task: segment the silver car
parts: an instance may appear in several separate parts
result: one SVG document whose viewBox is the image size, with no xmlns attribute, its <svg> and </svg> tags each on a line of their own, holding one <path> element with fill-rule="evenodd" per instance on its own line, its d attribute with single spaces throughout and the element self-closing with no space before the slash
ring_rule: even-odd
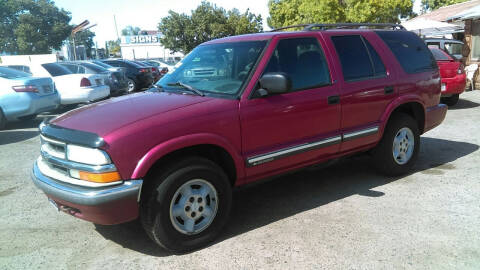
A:
<svg viewBox="0 0 480 270">
<path fill-rule="evenodd" d="M 5 126 L 6 122 L 18 120 L 31 119 L 35 118 L 37 114 L 56 109 L 60 103 L 60 99 L 52 79 L 51 78 L 31 77 L 30 74 L 13 69 L 0 66 L 0 129 Z"/>
</svg>

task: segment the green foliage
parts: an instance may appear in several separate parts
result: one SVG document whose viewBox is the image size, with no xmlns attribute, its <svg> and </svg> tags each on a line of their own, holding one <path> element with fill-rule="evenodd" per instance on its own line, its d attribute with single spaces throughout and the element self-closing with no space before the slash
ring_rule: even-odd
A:
<svg viewBox="0 0 480 270">
<path fill-rule="evenodd" d="M 422 0 L 421 3 L 423 12 L 437 9 L 441 7 L 450 5 L 467 1 L 468 0 Z"/>
<path fill-rule="evenodd" d="M 110 40 L 106 42 L 107 49 L 109 53 L 110 54 L 115 55 L 119 55 L 120 53 L 121 48 L 120 47 L 120 40 Z"/>
<path fill-rule="evenodd" d="M 63 42 L 69 35 L 72 28 L 68 23 L 71 19 L 69 12 L 55 6 L 53 1 L 47 0 L 0 0 L 0 51 L 11 53 L 28 54 L 33 54 L 50 53 L 51 49 L 59 49 Z"/>
<path fill-rule="evenodd" d="M 92 57 L 91 52 L 94 45 L 93 38 L 95 37 L 95 33 L 94 33 L 89 30 L 84 30 L 86 31 L 77 32 L 75 35 L 75 42 L 76 46 L 83 45 L 85 46 L 86 50 L 87 57 Z M 70 36 L 68 41 L 72 42 L 72 38 Z"/>
<path fill-rule="evenodd" d="M 139 27 L 134 27 L 130 25 L 129 25 L 121 31 L 121 34 L 124 36 L 130 36 L 139 35 L 139 34 L 141 30 Z"/>
<path fill-rule="evenodd" d="M 158 26 L 159 31 L 161 31 L 163 35 L 161 42 L 165 47 L 175 52 L 179 51 L 185 53 L 187 53 L 200 44 L 212 39 L 235 35 L 259 32 L 263 31 L 261 16 L 253 14 L 248 9 L 245 13 L 241 13 L 236 9 L 226 11 L 225 9 L 217 7 L 208 2 L 203 2 L 193 11 L 191 15 L 184 14 L 180 14 L 170 10 L 168 16 L 162 19 Z"/>
<path fill-rule="evenodd" d="M 268 20 L 269 27 L 276 28 L 290 25 L 310 23 L 329 23 L 352 22 L 392 23 L 399 22 L 400 17 L 412 16 L 413 0 L 269 0 L 269 6 L 270 16 Z"/>
</svg>

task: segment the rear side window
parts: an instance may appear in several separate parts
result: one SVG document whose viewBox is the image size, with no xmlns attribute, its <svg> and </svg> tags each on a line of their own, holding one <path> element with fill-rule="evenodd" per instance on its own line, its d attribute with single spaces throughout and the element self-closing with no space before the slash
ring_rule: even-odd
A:
<svg viewBox="0 0 480 270">
<path fill-rule="evenodd" d="M 292 91 L 304 90 L 327 85 L 330 84 L 330 75 L 324 54 L 316 38 L 295 38 L 291 39 L 283 39 L 278 42 L 277 46 L 270 59 L 263 73 L 276 72 L 284 72 L 292 79 Z"/>
<path fill-rule="evenodd" d="M 0 76 L 1 78 L 10 79 L 15 79 L 19 78 L 30 77 L 31 75 L 29 74 L 15 69 L 3 67 L 0 67 Z"/>
<path fill-rule="evenodd" d="M 435 60 L 440 61 L 446 61 L 450 60 L 450 59 L 446 53 L 439 49 L 434 48 L 430 48 L 431 51 L 435 59 Z"/>
<path fill-rule="evenodd" d="M 50 63 L 48 64 L 42 64 L 42 68 L 43 67 L 47 70 L 50 75 L 54 77 L 56 76 L 60 76 L 70 74 L 72 74 L 72 72 L 66 68 L 58 64 L 54 63 Z"/>
<path fill-rule="evenodd" d="M 437 69 L 436 62 L 426 45 L 417 35 L 412 32 L 404 31 L 375 31 L 391 50 L 406 73 L 419 73 Z"/>
<path fill-rule="evenodd" d="M 351 35 L 347 36 L 333 36 L 332 40 L 340 60 L 345 81 L 352 81 L 384 76 L 386 75 L 385 67 L 378 54 L 367 40 L 358 35 Z"/>
</svg>

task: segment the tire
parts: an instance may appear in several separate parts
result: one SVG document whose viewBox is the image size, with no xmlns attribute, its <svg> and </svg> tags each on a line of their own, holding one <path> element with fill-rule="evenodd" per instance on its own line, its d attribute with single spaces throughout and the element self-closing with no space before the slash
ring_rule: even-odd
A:
<svg viewBox="0 0 480 270">
<path fill-rule="evenodd" d="M 137 86 L 134 80 L 130 79 L 128 79 L 127 82 L 127 93 L 131 93 L 135 91 L 137 88 Z"/>
<path fill-rule="evenodd" d="M 140 219 L 145 230 L 151 239 L 160 246 L 168 250 L 181 253 L 197 249 L 206 245 L 215 239 L 228 220 L 232 199 L 231 185 L 224 171 L 216 164 L 210 160 L 198 157 L 190 157 L 170 163 L 169 166 L 164 166 L 149 178 L 150 183 L 144 187 L 140 208 Z M 198 192 L 202 190 L 210 190 L 208 195 L 202 197 L 198 194 L 188 195 L 184 190 Z M 181 209 L 175 213 L 174 209 Z"/>
<path fill-rule="evenodd" d="M 418 158 L 420 143 L 420 135 L 417 123 L 413 118 L 406 114 L 402 113 L 397 113 L 391 117 L 387 125 L 382 138 L 378 145 L 372 151 L 373 156 L 372 160 L 373 164 L 380 173 L 389 176 L 398 176 L 408 173 L 412 168 Z"/>
<path fill-rule="evenodd" d="M 442 97 L 441 99 L 441 103 L 445 104 L 450 107 L 451 107 L 457 104 L 459 100 L 459 94 L 455 94 L 449 97 Z"/>
<path fill-rule="evenodd" d="M 1 108 L 0 109 L 0 130 L 4 129 L 6 125 L 6 121 L 7 122 L 5 117 Z"/>
</svg>

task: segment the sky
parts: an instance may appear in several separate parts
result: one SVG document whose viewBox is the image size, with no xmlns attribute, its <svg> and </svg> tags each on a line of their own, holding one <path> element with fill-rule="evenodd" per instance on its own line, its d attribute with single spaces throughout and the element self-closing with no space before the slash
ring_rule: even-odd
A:
<svg viewBox="0 0 480 270">
<path fill-rule="evenodd" d="M 90 24 L 98 24 L 90 30 L 96 33 L 94 41 L 98 42 L 98 47 L 104 47 L 107 40 L 114 40 L 118 38 L 115 32 L 114 14 L 115 16 L 119 35 L 121 35 L 121 30 L 130 25 L 139 27 L 143 30 L 157 30 L 157 26 L 162 18 L 168 16 L 168 11 L 172 10 L 176 12 L 189 14 L 202 2 L 200 0 L 117 0 L 56 0 L 55 4 L 59 7 L 71 12 L 72 19 L 70 24 L 78 24 L 85 20 L 89 20 Z M 243 12 L 249 8 L 252 13 L 261 14 L 264 21 L 264 29 L 268 29 L 266 22 L 268 15 L 268 0 L 210 0 L 208 1 L 228 10 L 236 8 Z"/>
<path fill-rule="evenodd" d="M 70 12 L 72 17 L 71 24 L 77 24 L 85 20 L 89 20 L 90 24 L 98 24 L 90 30 L 96 33 L 94 40 L 98 43 L 98 47 L 104 47 L 107 40 L 113 40 L 117 39 L 114 20 L 115 15 L 119 35 L 121 35 L 121 30 L 130 25 L 139 27 L 143 30 L 156 30 L 158 24 L 163 17 L 168 16 L 168 11 L 172 10 L 179 13 L 184 13 L 188 14 L 200 4 L 202 0 L 80 0 L 55 0 L 56 5 Z M 269 30 L 266 20 L 269 15 L 268 8 L 268 0 L 210 0 L 208 1 L 228 10 L 236 8 L 243 12 L 248 9 L 255 14 L 261 14 L 264 22 L 264 29 Z M 418 13 L 420 9 L 420 0 L 415 0 L 414 11 Z"/>
</svg>

